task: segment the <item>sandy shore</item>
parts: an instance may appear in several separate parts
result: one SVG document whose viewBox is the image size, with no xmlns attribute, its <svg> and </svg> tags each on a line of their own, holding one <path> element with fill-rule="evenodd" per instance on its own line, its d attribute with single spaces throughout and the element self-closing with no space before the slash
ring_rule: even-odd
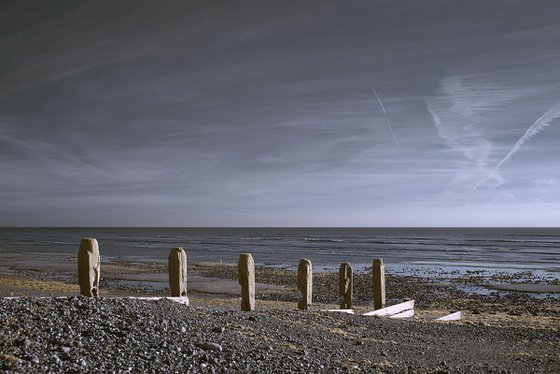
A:
<svg viewBox="0 0 560 374">
<path fill-rule="evenodd" d="M 164 303 L 153 304 L 136 301 L 121 301 L 139 315 L 154 313 L 161 315 L 184 313 L 190 318 L 209 318 L 214 325 L 193 326 L 185 322 L 192 333 L 181 349 L 192 349 L 186 360 L 168 359 L 167 368 L 172 371 L 189 368 L 195 372 L 255 372 L 270 370 L 287 371 L 278 362 L 256 363 L 253 348 L 245 347 L 240 350 L 241 356 L 233 354 L 236 338 L 255 339 L 265 343 L 264 359 L 276 361 L 300 356 L 305 365 L 296 367 L 292 372 L 406 372 L 411 368 L 422 368 L 418 372 L 485 372 L 504 369 L 519 372 L 544 372 L 553 372 L 560 368 L 560 341 L 558 330 L 560 323 L 560 304 L 557 281 L 540 279 L 528 273 L 487 277 L 475 274 L 457 280 L 436 275 L 430 278 L 387 274 L 387 302 L 391 305 L 410 298 L 416 301 L 415 316 L 405 321 L 366 319 L 360 316 L 324 315 L 319 309 L 338 308 L 337 273 L 314 273 L 313 310 L 305 313 L 295 311 L 300 296 L 296 286 L 296 273 L 290 270 L 260 266 L 256 267 L 257 301 L 256 321 L 248 319 L 248 314 L 239 312 L 240 301 L 236 265 L 203 263 L 189 265 L 188 289 L 191 306 L 184 309 Z M 103 262 L 100 305 L 72 297 L 78 294 L 75 258 L 68 256 L 56 256 L 55 261 L 12 255 L 0 257 L 0 314 L 5 316 L 3 335 L 12 337 L 0 341 L 0 368 L 17 372 L 48 371 L 87 371 L 88 367 L 68 365 L 60 354 L 53 361 L 50 349 L 77 352 L 72 359 L 94 360 L 88 353 L 63 342 L 65 348 L 43 348 L 22 350 L 21 339 L 50 341 L 48 335 L 33 338 L 33 333 L 20 330 L 26 323 L 26 307 L 31 316 L 37 313 L 60 319 L 60 324 L 74 323 L 72 313 L 58 316 L 56 311 L 79 304 L 78 310 L 99 308 L 103 311 L 122 306 L 112 297 L 125 296 L 168 296 L 167 266 L 161 263 Z M 357 313 L 372 310 L 370 273 L 355 273 L 354 306 Z M 237 335 L 228 337 L 219 334 L 214 338 L 234 356 L 227 358 L 222 351 L 214 352 L 196 348 L 207 329 L 211 330 L 220 324 Z M 1 296 L 70 296 L 70 299 L 54 299 L 46 303 L 37 299 L 5 300 Z M 311 341 L 333 343 L 333 349 L 315 349 L 301 339 L 303 328 Z M 463 317 L 460 321 L 441 323 L 433 319 L 460 309 Z M 168 329 L 153 331 L 162 339 L 183 329 L 180 324 Z M 516 338 L 515 354 L 507 355 L 504 343 Z M 134 361 L 132 368 L 143 371 L 151 367 L 143 361 Z M 488 349 L 503 352 L 503 357 L 485 356 L 482 351 Z M 489 291 L 473 293 L 467 291 L 475 286 Z M 139 334 L 136 349 L 146 349 Z M 21 313 L 22 319 L 13 322 L 9 316 Z M 110 337 L 114 328 L 104 332 L 110 341 L 120 337 Z M 136 319 L 132 318 L 121 323 L 136 325 Z M 416 350 L 416 344 L 434 349 Z M 40 371 L 35 364 L 37 360 L 45 365 Z M 60 304 L 55 311 L 51 307 L 52 303 Z M 387 331 L 392 331 L 390 338 L 383 335 Z M 192 352 L 204 352 L 204 358 Z M 123 371 L 118 365 L 114 370 Z"/>
<path fill-rule="evenodd" d="M 526 272 L 525 273 L 486 277 L 476 274 L 457 279 L 450 279 L 438 274 L 429 278 L 412 275 L 408 276 L 387 274 L 387 301 L 389 305 L 413 298 L 416 302 L 415 320 L 429 320 L 436 316 L 459 310 L 463 313 L 463 323 L 487 323 L 493 325 L 517 325 L 543 327 L 560 325 L 560 281 L 539 279 Z M 44 257 L 40 255 L 28 256 L 13 254 L 0 256 L 0 296 L 71 296 L 79 294 L 76 271 L 76 260 L 74 256 L 60 255 Z M 104 261 L 102 265 L 101 296 L 168 296 L 168 282 L 167 267 L 165 263 L 144 263 L 113 261 Z M 237 282 L 237 267 L 232 264 L 200 263 L 189 265 L 188 290 L 192 305 L 196 307 L 209 307 L 235 310 L 239 308 L 240 287 Z M 293 310 L 300 296 L 296 286 L 296 272 L 272 267 L 256 266 L 257 307 L 261 309 L 267 308 Z M 314 272 L 313 296 L 314 308 L 336 308 L 339 302 L 337 273 Z M 372 305 L 370 273 L 355 273 L 354 296 L 354 306 L 358 312 L 371 310 Z M 473 286 L 489 292 L 469 292 Z"/>
</svg>

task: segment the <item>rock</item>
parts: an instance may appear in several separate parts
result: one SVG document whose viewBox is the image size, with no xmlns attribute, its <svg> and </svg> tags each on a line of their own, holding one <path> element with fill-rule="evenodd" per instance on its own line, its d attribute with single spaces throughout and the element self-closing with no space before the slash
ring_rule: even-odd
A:
<svg viewBox="0 0 560 374">
<path fill-rule="evenodd" d="M 70 353 L 70 347 L 63 346 L 59 348 L 60 352 L 67 354 Z"/>
<path fill-rule="evenodd" d="M 221 345 L 211 342 L 205 342 L 201 343 L 197 343 L 194 345 L 206 351 L 217 351 L 221 352 L 223 350 Z"/>
</svg>

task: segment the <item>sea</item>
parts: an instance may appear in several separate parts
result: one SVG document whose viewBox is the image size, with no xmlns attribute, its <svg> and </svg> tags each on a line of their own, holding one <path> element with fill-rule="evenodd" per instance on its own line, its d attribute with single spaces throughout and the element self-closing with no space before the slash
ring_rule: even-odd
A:
<svg viewBox="0 0 560 374">
<path fill-rule="evenodd" d="M 387 271 L 405 274 L 423 272 L 427 274 L 443 271 L 460 274 L 469 272 L 486 271 L 511 273 L 528 272 L 551 279 L 560 279 L 560 228 L 144 228 L 0 228 L 0 254 L 77 254 L 81 238 L 92 237 L 98 239 L 102 261 L 109 260 L 156 263 L 166 263 L 169 252 L 173 247 L 184 247 L 190 263 L 209 262 L 236 263 L 240 253 L 248 252 L 253 255 L 255 263 L 294 269 L 301 258 L 311 259 L 315 270 L 336 270 L 341 262 L 349 262 L 357 271 L 367 269 L 375 258 L 383 259 Z"/>
</svg>

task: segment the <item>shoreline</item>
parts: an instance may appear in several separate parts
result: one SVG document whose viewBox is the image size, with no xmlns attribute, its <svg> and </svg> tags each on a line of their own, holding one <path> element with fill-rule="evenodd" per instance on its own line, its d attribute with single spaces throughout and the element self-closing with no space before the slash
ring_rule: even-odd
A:
<svg viewBox="0 0 560 374">
<path fill-rule="evenodd" d="M 484 279 L 505 280 L 504 275 L 487 278 L 483 273 L 473 273 L 455 282 L 438 273 L 427 279 L 412 275 L 386 274 L 387 305 L 393 305 L 407 299 L 415 299 L 414 317 L 399 320 L 361 316 L 372 309 L 371 274 L 355 271 L 353 308 L 356 314 L 326 313 L 320 309 L 339 309 L 338 272 L 313 272 L 313 305 L 309 311 L 297 311 L 296 304 L 301 296 L 296 286 L 297 272 L 269 266 L 256 266 L 256 309 L 252 312 L 241 312 L 236 264 L 189 263 L 188 289 L 189 307 L 166 300 L 151 301 L 131 299 L 127 297 L 169 296 L 167 266 L 161 263 L 104 262 L 101 266 L 100 298 L 79 297 L 75 256 L 59 257 L 60 267 L 54 267 L 35 262 L 26 268 L 26 260 L 11 258 L 16 263 L 12 269 L 7 261 L 0 271 L 0 343 L 0 369 L 15 373 L 81 371 L 96 368 L 101 371 L 136 372 L 150 371 L 219 373 L 280 372 L 331 373 L 335 372 L 430 373 L 479 373 L 509 371 L 524 373 L 560 371 L 560 303 L 557 297 L 540 298 L 531 293 L 500 291 L 485 294 L 464 292 L 463 287 L 482 285 Z M 536 286 L 558 286 L 527 273 L 517 273 L 506 279 L 512 284 L 533 279 Z M 457 321 L 435 321 L 440 317 L 459 310 L 463 317 Z"/>
<path fill-rule="evenodd" d="M 482 294 L 512 292 L 526 293 L 539 297 L 560 297 L 560 275 L 544 274 L 540 271 L 532 271 L 526 270 L 514 272 L 497 269 L 468 269 L 437 267 L 428 269 L 424 267 L 385 264 L 386 275 L 407 277 L 433 283 L 441 283 L 448 286 L 452 285 L 462 289 L 466 294 Z M 48 254 L 40 253 L 21 254 L 9 253 L 2 253 L 0 257 L 0 274 L 22 274 L 32 277 L 42 277 L 48 280 L 57 280 L 57 275 L 67 281 L 76 273 L 76 256 L 63 253 Z M 102 279 L 109 280 L 118 280 L 142 283 L 161 283 L 160 288 L 167 286 L 167 259 L 156 262 L 146 260 L 142 257 L 132 257 L 127 260 L 117 257 L 102 257 Z M 232 262 L 210 261 L 188 261 L 189 277 L 197 273 L 198 269 L 203 269 L 217 267 L 233 267 L 235 271 L 237 264 Z M 280 273 L 285 272 L 297 272 L 297 265 L 276 264 L 268 265 L 256 262 L 256 268 L 266 268 Z M 338 268 L 334 265 L 323 267 L 313 264 L 314 274 L 326 274 L 338 272 Z M 362 268 L 353 267 L 356 274 L 363 274 L 371 271 L 371 266 Z M 234 279 L 236 273 L 227 275 L 230 279 Z M 154 280 L 154 274 L 159 274 L 158 278 Z M 224 274 L 218 274 L 220 278 Z M 2 291 L 0 285 L 0 296 Z"/>
<path fill-rule="evenodd" d="M 387 305 L 393 305 L 407 299 L 415 299 L 417 311 L 415 319 L 422 320 L 459 310 L 463 311 L 464 320 L 473 323 L 486 323 L 495 321 L 512 325 L 519 324 L 539 326 L 551 326 L 560 320 L 560 286 L 559 281 L 536 277 L 530 272 L 507 274 L 499 273 L 493 274 L 477 271 L 471 272 L 461 278 L 455 273 L 450 274 L 434 271 L 428 279 L 424 273 L 409 275 L 386 273 Z M 0 296 L 79 296 L 75 256 L 64 255 L 56 256 L 55 261 L 48 263 L 43 259 L 12 255 L 8 258 L 0 256 Z M 168 296 L 167 264 L 153 263 L 110 261 L 104 261 L 101 267 L 100 295 L 105 297 L 120 296 Z M 193 306 L 234 310 L 238 309 L 240 287 L 237 283 L 237 265 L 204 261 L 199 263 L 189 263 L 188 278 L 188 293 Z M 257 304 L 267 305 L 273 309 L 292 310 L 300 297 L 296 284 L 297 272 L 283 268 L 258 265 L 256 269 L 256 294 Z M 314 307 L 338 308 L 338 273 L 314 271 L 313 300 Z M 359 311 L 370 311 L 372 306 L 370 273 L 357 271 L 354 278 L 354 306 Z"/>
</svg>

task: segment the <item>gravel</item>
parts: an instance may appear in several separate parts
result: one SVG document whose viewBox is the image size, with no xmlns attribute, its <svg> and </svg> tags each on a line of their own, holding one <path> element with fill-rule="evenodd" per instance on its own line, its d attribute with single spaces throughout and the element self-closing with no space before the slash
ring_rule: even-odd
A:
<svg viewBox="0 0 560 374">
<path fill-rule="evenodd" d="M 384 319 L 325 312 L 269 311 L 242 312 L 189 307 L 166 300 L 146 301 L 118 298 L 25 298 L 0 300 L 0 371 L 8 373 L 82 372 L 133 373 L 263 373 L 267 372 L 308 373 L 382 372 L 393 373 L 437 373 L 508 372 L 545 373 L 560 372 L 560 337 L 557 329 L 546 329 L 476 325 Z"/>
</svg>

